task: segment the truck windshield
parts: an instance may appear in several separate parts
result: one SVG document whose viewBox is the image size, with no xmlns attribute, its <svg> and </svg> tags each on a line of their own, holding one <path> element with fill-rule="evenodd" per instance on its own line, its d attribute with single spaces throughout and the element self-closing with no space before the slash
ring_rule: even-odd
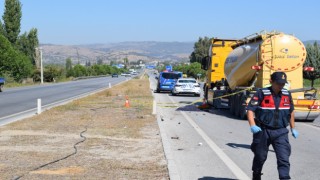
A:
<svg viewBox="0 0 320 180">
<path fill-rule="evenodd" d="M 177 79 L 181 77 L 181 74 L 177 73 L 179 74 L 175 73 L 162 73 L 162 77 L 166 79 Z"/>
</svg>

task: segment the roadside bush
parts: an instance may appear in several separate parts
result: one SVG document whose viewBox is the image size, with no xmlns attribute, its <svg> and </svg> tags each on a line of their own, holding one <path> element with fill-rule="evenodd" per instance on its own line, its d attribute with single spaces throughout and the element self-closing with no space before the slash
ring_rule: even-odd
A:
<svg viewBox="0 0 320 180">
<path fill-rule="evenodd" d="M 33 72 L 33 66 L 30 59 L 25 55 L 17 50 L 14 49 L 9 41 L 2 35 L 0 35 L 0 69 L 1 73 L 6 73 L 11 75 L 15 80 L 15 81 L 19 81 L 24 78 L 30 77 Z"/>
<path fill-rule="evenodd" d="M 81 65 L 78 64 L 74 66 L 73 69 L 73 76 L 76 77 L 87 76 L 87 71 L 85 67 Z"/>
</svg>

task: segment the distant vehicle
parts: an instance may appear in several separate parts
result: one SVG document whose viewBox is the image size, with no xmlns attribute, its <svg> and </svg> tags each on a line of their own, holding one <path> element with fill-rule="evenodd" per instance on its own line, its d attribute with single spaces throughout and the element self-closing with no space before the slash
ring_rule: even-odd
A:
<svg viewBox="0 0 320 180">
<path fill-rule="evenodd" d="M 165 70 L 165 71 L 159 73 L 159 77 L 156 77 L 157 81 L 158 80 L 156 92 L 167 91 L 172 91 L 173 88 L 177 80 L 178 79 L 182 77 L 182 72 L 174 71 L 169 71 Z"/>
<path fill-rule="evenodd" d="M 174 96 L 178 94 L 191 94 L 195 96 L 200 97 L 201 92 L 200 85 L 201 84 L 197 83 L 196 79 L 192 78 L 181 78 L 179 79 L 178 79 L 172 91 L 172 95 Z"/>
<path fill-rule="evenodd" d="M 5 79 L 4 78 L 0 78 L 0 92 L 4 91 L 2 90 L 5 83 Z"/>
<path fill-rule="evenodd" d="M 125 75 L 123 76 L 127 77 L 131 77 L 131 74 L 129 73 L 125 73 Z"/>
<path fill-rule="evenodd" d="M 112 73 L 112 78 L 117 77 L 118 79 L 118 74 L 114 73 L 113 75 Z"/>
</svg>

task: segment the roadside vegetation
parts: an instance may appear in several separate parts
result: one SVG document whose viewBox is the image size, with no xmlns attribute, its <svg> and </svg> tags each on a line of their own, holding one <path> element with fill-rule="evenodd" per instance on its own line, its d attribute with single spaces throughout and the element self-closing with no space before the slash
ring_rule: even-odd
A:
<svg viewBox="0 0 320 180">
<path fill-rule="evenodd" d="M 177 63 L 173 64 L 173 70 L 175 71 L 179 71 L 186 75 L 188 76 L 186 77 L 192 77 L 197 79 L 198 78 L 204 78 L 206 74 L 205 75 L 205 71 L 201 69 L 201 64 L 197 62 L 193 62 L 195 63 Z M 173 63 L 166 63 L 162 65 L 157 67 L 157 70 L 160 72 L 164 70 L 167 65 L 171 65 Z M 199 75 L 201 76 L 198 76 Z"/>
<path fill-rule="evenodd" d="M 41 52 L 41 48 L 39 47 L 38 32 L 37 28 L 33 28 L 28 32 L 21 33 L 22 5 L 19 0 L 4 0 L 4 12 L 0 21 L 0 77 L 5 78 L 6 83 L 5 87 L 13 87 L 17 86 L 38 84 L 41 80 L 40 70 Z M 113 73 L 121 73 L 127 71 L 127 67 L 121 68 L 117 68 L 111 65 L 104 64 L 98 60 L 96 64 L 86 63 L 85 65 L 77 64 L 72 64 L 71 59 L 67 57 L 65 65 L 56 65 L 48 64 L 43 67 L 44 82 L 55 82 L 68 81 L 74 77 L 91 76 L 109 75 Z M 128 59 L 124 58 L 124 63 L 128 63 Z"/>
<path fill-rule="evenodd" d="M 0 144 L 1 148 L 0 161 L 0 179 L 14 179 L 18 177 L 25 179 L 168 179 L 167 166 L 160 137 L 156 118 L 152 113 L 152 106 L 153 98 L 150 90 L 148 77 L 133 79 L 122 84 L 88 97 L 51 109 L 31 118 L 0 127 Z M 124 108 L 126 97 L 130 104 L 129 108 Z M 75 153 L 74 145 L 78 149 Z"/>
</svg>

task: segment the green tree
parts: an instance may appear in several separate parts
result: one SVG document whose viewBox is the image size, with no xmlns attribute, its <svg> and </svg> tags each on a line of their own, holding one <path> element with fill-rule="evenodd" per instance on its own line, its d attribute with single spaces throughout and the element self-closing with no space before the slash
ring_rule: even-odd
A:
<svg viewBox="0 0 320 180">
<path fill-rule="evenodd" d="M 0 21 L 0 34 L 6 37 L 6 32 L 5 34 L 4 26 L 1 20 Z"/>
<path fill-rule="evenodd" d="M 106 74 L 106 71 L 102 65 L 96 64 L 91 67 L 94 69 L 94 70 L 97 76 L 98 75 L 102 75 Z"/>
<path fill-rule="evenodd" d="M 306 79 L 311 80 L 311 85 L 313 88 L 314 84 L 314 80 L 320 78 L 320 48 L 316 41 L 313 45 L 309 44 L 306 45 L 307 56 L 304 65 L 304 67 L 313 67 L 314 69 L 314 71 L 304 71 L 303 73 L 303 77 Z"/>
<path fill-rule="evenodd" d="M 85 67 L 79 64 L 78 64 L 74 66 L 73 69 L 73 76 L 76 77 L 86 76 L 87 75 L 87 71 Z"/>
<path fill-rule="evenodd" d="M 26 55 L 30 57 L 32 61 L 32 64 L 35 65 L 36 57 L 35 51 L 36 49 L 39 45 L 38 34 L 38 30 L 36 28 L 32 28 L 29 32 L 27 37 L 28 41 L 28 48 L 29 50 L 27 54 Z"/>
<path fill-rule="evenodd" d="M 51 82 L 58 79 L 59 78 L 61 78 L 63 74 L 63 68 L 57 65 L 48 65 L 43 69 L 45 69 L 44 72 L 44 77 L 46 81 Z"/>
<path fill-rule="evenodd" d="M 18 38 L 19 33 L 20 35 L 20 30 L 22 13 L 21 8 L 22 6 L 19 0 L 5 0 L 5 8 L 3 16 L 4 26 L 5 34 L 7 38 L 11 43 L 11 44 L 15 44 Z"/>
<path fill-rule="evenodd" d="M 173 69 L 176 71 L 180 71 L 184 73 L 182 74 L 187 74 L 188 77 L 191 77 L 198 78 L 197 74 L 201 74 L 200 78 L 205 76 L 205 71 L 201 69 L 201 64 L 197 62 L 193 62 L 195 63 L 187 64 L 181 64 L 173 67 Z"/>
<path fill-rule="evenodd" d="M 24 53 L 24 54 L 30 58 L 32 64 L 35 65 L 36 63 L 36 49 L 39 45 L 39 42 L 37 33 L 37 29 L 36 28 L 32 28 L 27 35 L 26 31 L 25 33 L 24 33 L 20 36 L 19 37 L 17 41 L 17 45 L 19 50 Z"/>
<path fill-rule="evenodd" d="M 123 62 L 125 66 L 124 68 L 127 69 L 129 64 L 129 62 L 128 58 L 124 58 L 123 61 Z"/>
<path fill-rule="evenodd" d="M 211 44 L 211 38 L 205 37 L 204 38 L 200 37 L 198 41 L 194 45 L 194 50 L 189 57 L 191 63 L 196 62 L 202 63 L 201 62 L 202 58 L 205 58 L 203 57 L 208 56 L 209 48 Z"/>
<path fill-rule="evenodd" d="M 205 71 L 201 69 L 201 64 L 197 62 L 193 62 L 195 63 L 191 63 L 189 67 L 188 74 L 187 72 L 188 76 L 190 76 L 196 78 L 198 78 L 198 76 L 196 75 L 201 74 L 200 78 L 201 76 L 202 78 L 205 74 Z"/>
<path fill-rule="evenodd" d="M 178 65 L 173 67 L 173 68 L 175 71 L 179 71 L 183 73 L 183 74 L 187 74 L 188 72 L 188 68 L 189 70 L 188 65 L 184 64 L 180 64 Z"/>
<path fill-rule="evenodd" d="M 66 76 L 68 77 L 73 76 L 72 62 L 71 58 L 67 58 L 66 61 Z"/>
<path fill-rule="evenodd" d="M 33 71 L 33 67 L 29 59 L 29 58 L 19 51 L 16 50 L 8 40 L 7 38 L 2 35 L 0 35 L 0 73 L 3 74 L 5 73 L 10 75 L 12 77 L 17 81 L 19 81 L 23 78 L 25 78 L 30 77 Z"/>
</svg>

